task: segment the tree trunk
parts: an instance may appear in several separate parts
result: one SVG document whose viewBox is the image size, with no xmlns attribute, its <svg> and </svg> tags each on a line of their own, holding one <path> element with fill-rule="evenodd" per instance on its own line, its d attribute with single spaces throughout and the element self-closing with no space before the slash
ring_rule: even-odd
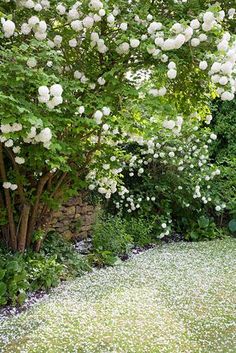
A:
<svg viewBox="0 0 236 353">
<path fill-rule="evenodd" d="M 39 212 L 40 201 L 44 188 L 45 185 L 49 179 L 51 175 L 50 171 L 49 173 L 45 174 L 40 180 L 37 187 L 36 200 L 34 205 L 32 209 L 32 214 L 31 212 L 28 225 L 27 240 L 27 247 L 31 246 L 32 236 L 37 220 L 37 216 Z"/>
<path fill-rule="evenodd" d="M 8 189 L 4 189 L 5 199 L 5 203 L 7 211 L 10 237 L 9 242 L 11 247 L 13 251 L 17 251 L 17 244 L 16 231 L 13 213 L 13 210 L 11 202 L 11 198 L 10 193 Z M 0 173 L 2 181 L 5 182 L 7 181 L 7 177 L 5 167 L 3 155 L 3 152 L 2 143 L 0 143 Z"/>
<path fill-rule="evenodd" d="M 20 228 L 18 236 L 18 245 L 17 247 L 18 251 L 23 252 L 24 252 L 26 248 L 26 244 L 28 227 L 28 223 L 30 211 L 30 206 L 25 204 L 23 207 L 22 213 L 21 215 Z"/>
</svg>

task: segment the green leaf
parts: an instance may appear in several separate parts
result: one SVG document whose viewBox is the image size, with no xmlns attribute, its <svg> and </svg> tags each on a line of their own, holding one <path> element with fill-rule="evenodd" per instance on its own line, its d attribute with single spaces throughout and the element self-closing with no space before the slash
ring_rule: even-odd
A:
<svg viewBox="0 0 236 353">
<path fill-rule="evenodd" d="M 27 297 L 27 296 L 25 292 L 26 291 L 21 291 L 19 295 L 18 296 L 18 302 L 21 306 L 23 304 Z"/>
<path fill-rule="evenodd" d="M 0 269 L 0 280 L 2 280 L 3 279 L 6 272 L 6 270 Z"/>
<path fill-rule="evenodd" d="M 0 282 L 0 297 L 4 295 L 5 295 L 5 294 L 7 290 L 6 284 L 2 282 Z"/>
<path fill-rule="evenodd" d="M 203 216 L 199 218 L 198 223 L 199 227 L 202 228 L 206 228 L 208 227 L 210 222 L 208 218 L 204 216 Z"/>
<path fill-rule="evenodd" d="M 230 221 L 228 226 L 230 230 L 232 233 L 236 232 L 236 219 L 234 219 Z"/>
<path fill-rule="evenodd" d="M 19 270 L 19 266 L 17 262 L 18 261 L 12 261 L 8 263 L 7 266 L 7 270 L 18 271 Z"/>
</svg>

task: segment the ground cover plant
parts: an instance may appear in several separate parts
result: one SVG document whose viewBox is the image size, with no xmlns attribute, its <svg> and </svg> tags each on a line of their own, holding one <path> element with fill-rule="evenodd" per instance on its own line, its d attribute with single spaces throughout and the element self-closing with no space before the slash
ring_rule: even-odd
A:
<svg viewBox="0 0 236 353">
<path fill-rule="evenodd" d="M 51 288 L 57 286 L 61 281 L 71 279 L 82 274 L 90 269 L 88 262 L 75 250 L 73 246 L 60 235 L 52 233 L 47 239 L 40 253 L 34 253 L 31 251 L 26 252 L 23 254 L 13 254 L 5 249 L 0 249 L 0 306 L 8 304 L 18 306 L 24 303 L 30 293 L 41 290 L 46 292 Z"/>
</svg>

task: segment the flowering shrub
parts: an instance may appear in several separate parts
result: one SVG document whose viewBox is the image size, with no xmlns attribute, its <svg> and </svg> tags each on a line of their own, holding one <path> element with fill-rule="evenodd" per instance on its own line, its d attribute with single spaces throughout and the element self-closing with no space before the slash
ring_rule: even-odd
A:
<svg viewBox="0 0 236 353">
<path fill-rule="evenodd" d="M 196 113 L 187 122 L 183 123 L 181 133 L 177 124 L 182 123 L 182 117 L 178 117 L 176 122 L 170 120 L 163 122 L 164 127 L 171 125 L 172 130 L 162 130 L 153 116 L 150 122 L 151 128 L 147 130 L 152 132 L 149 139 L 141 138 L 123 147 L 132 151 L 132 156 L 124 167 L 124 183 L 125 187 L 114 200 L 115 207 L 125 215 L 131 214 L 144 216 L 148 219 L 152 216 L 156 216 L 156 234 L 161 238 L 170 235 L 172 229 L 182 231 L 190 228 L 202 214 L 210 209 L 217 213 L 226 207 L 223 196 L 211 191 L 216 178 L 219 178 L 220 172 L 216 165 L 212 164 L 209 151 L 212 144 L 218 137 L 207 127 L 199 129 L 199 117 Z"/>
<path fill-rule="evenodd" d="M 235 107 L 236 109 L 236 100 L 229 102 L 216 101 L 213 105 L 214 117 L 212 126 L 218 137 L 212 146 L 210 151 L 211 157 L 220 167 L 221 171 L 221 176 L 216 181 L 213 186 L 213 192 L 220 198 L 224 198 L 228 208 L 220 210 L 219 219 L 220 223 L 224 225 L 228 224 L 232 219 L 236 219 L 236 178 L 235 174 L 236 162 L 236 144 L 235 140 L 236 126 L 235 124 L 236 120 Z"/>
<path fill-rule="evenodd" d="M 0 38 L 0 102 L 1 106 L 0 121 L 1 126 L 0 141 L 1 206 L 3 217 L 2 235 L 12 249 L 22 251 L 32 244 L 33 232 L 45 229 L 51 210 L 64 198 L 72 195 L 86 185 L 85 176 L 89 171 L 90 189 L 96 188 L 108 198 L 118 191 L 123 196 L 126 192 L 125 186 L 119 186 L 122 179 L 123 162 L 132 161 L 132 156 L 119 147 L 128 140 L 135 142 L 137 137 L 137 120 L 133 119 L 133 102 L 139 109 L 138 119 L 146 119 L 145 114 L 151 116 L 158 110 L 162 119 L 166 121 L 164 127 L 179 132 L 183 123 L 177 117 L 181 112 L 186 119 L 197 103 L 200 108 L 205 105 L 212 94 L 217 94 L 223 100 L 232 100 L 235 92 L 235 67 L 236 57 L 235 40 L 228 30 L 236 12 L 226 4 L 224 12 L 219 3 L 210 6 L 209 1 L 199 2 L 194 0 L 184 1 L 107 1 L 94 0 L 78 1 L 66 0 L 60 3 L 53 0 L 7 0 L 1 1 L 0 10 L 1 21 Z M 175 117 L 166 122 L 167 114 Z M 42 238 L 34 246 L 38 249 Z"/>
</svg>

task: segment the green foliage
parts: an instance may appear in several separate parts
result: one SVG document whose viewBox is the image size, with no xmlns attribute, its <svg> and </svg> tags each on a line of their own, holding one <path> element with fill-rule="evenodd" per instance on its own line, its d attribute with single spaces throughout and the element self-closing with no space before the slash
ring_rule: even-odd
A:
<svg viewBox="0 0 236 353">
<path fill-rule="evenodd" d="M 192 228 L 186 235 L 186 239 L 192 241 L 210 240 L 214 239 L 218 237 L 222 237 L 223 236 L 223 232 L 219 229 L 212 219 L 209 219 L 209 218 L 205 216 L 201 216 L 198 220 L 196 224 L 196 222 L 192 222 Z"/>
<path fill-rule="evenodd" d="M 58 285 L 61 280 L 65 280 L 82 274 L 90 269 L 87 261 L 83 259 L 75 250 L 71 244 L 60 236 L 52 232 L 47 239 L 40 253 L 34 253 L 30 251 L 23 254 L 15 254 L 9 253 L 0 249 L 0 306 L 8 303 L 21 305 L 25 300 L 29 292 L 40 290 L 47 290 Z"/>
<path fill-rule="evenodd" d="M 229 102 L 225 102 L 215 101 L 213 105 L 214 118 L 212 125 L 214 131 L 217 135 L 217 139 L 212 146 L 211 153 L 212 158 L 219 166 L 221 170 L 221 175 L 212 186 L 212 190 L 218 198 L 224 200 L 227 206 L 224 216 L 225 226 L 231 219 L 236 217 L 236 172 L 235 174 L 236 166 L 236 141 L 235 137 L 236 133 L 236 100 Z"/>
<path fill-rule="evenodd" d="M 153 234 L 156 221 L 156 219 L 151 216 L 148 218 L 140 217 L 138 218 L 134 217 L 125 219 L 125 225 L 127 233 L 132 235 L 133 240 L 134 244 L 142 247 L 148 245 L 157 240 L 155 236 L 155 234 Z"/>
<path fill-rule="evenodd" d="M 229 223 L 229 228 L 232 233 L 236 233 L 236 219 L 232 219 Z"/>
<path fill-rule="evenodd" d="M 50 232 L 47 236 L 42 248 L 41 253 L 42 253 L 48 256 L 53 256 L 55 253 L 57 257 L 56 259 L 58 263 L 63 265 L 63 278 L 66 279 L 77 276 L 82 275 L 85 271 L 89 271 L 90 267 L 88 263 L 85 258 L 80 255 L 74 248 L 71 242 L 65 239 L 59 234 L 52 232 Z"/>
<path fill-rule="evenodd" d="M 152 134 L 148 135 L 146 129 L 147 141 L 141 145 L 130 143 L 126 145 L 126 149 L 132 152 L 132 163 L 126 164 L 124 175 L 124 184 L 129 191 L 121 198 L 117 197 L 114 201 L 116 207 L 126 219 L 131 213 L 134 219 L 155 219 L 152 232 L 156 239 L 171 235 L 174 230 L 184 235 L 192 230 L 193 225 L 201 216 L 213 214 L 217 216 L 215 208 L 219 205 L 225 207 L 223 203 L 225 199 L 220 193 L 215 192 L 214 185 L 220 173 L 218 166 L 213 164 L 209 154 L 209 149 L 215 137 L 208 127 L 201 127 L 200 116 L 195 115 L 188 122 L 184 122 L 181 132 L 175 135 L 163 130 L 162 134 L 158 134 L 158 119 L 152 126 Z M 206 237 L 213 238 L 211 234 L 206 232 Z M 107 206 L 111 210 L 111 203 Z"/>
<path fill-rule="evenodd" d="M 0 249 L 0 305 L 4 305 L 10 300 L 14 304 L 18 303 L 19 304 L 23 303 L 27 296 L 26 292 L 29 288 L 28 275 L 26 269 L 26 264 L 22 256 L 20 255 L 4 254 Z"/>
<path fill-rule="evenodd" d="M 105 216 L 103 215 L 98 218 L 94 226 L 93 231 L 93 237 L 92 241 L 93 243 L 93 247 L 96 252 L 109 252 L 113 255 L 120 255 L 127 254 L 131 247 L 133 240 L 132 236 L 127 231 L 126 222 L 121 217 L 117 216 Z"/>
<path fill-rule="evenodd" d="M 42 254 L 29 254 L 26 259 L 28 278 L 30 285 L 30 290 L 35 291 L 41 289 L 45 290 L 49 290 L 51 287 L 55 287 L 59 284 L 63 274 L 63 265 L 56 262 L 57 256 L 55 255 L 50 257 L 46 257 Z"/>
<path fill-rule="evenodd" d="M 116 265 L 120 263 L 120 257 L 128 254 L 132 247 L 137 246 L 143 247 L 156 241 L 158 239 L 154 236 L 153 232 L 155 225 L 156 219 L 151 217 L 147 219 L 141 217 L 137 218 L 133 217 L 125 218 L 120 215 L 113 216 L 108 214 L 103 214 L 98 217 L 93 230 L 93 251 L 89 256 L 89 260 L 93 265 L 101 267 L 105 265 L 112 266 Z"/>
</svg>

